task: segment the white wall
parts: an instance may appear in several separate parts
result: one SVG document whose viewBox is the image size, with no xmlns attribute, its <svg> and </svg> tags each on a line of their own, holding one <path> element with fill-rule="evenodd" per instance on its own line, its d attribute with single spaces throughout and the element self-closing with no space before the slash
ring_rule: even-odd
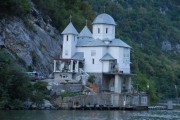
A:
<svg viewBox="0 0 180 120">
<path fill-rule="evenodd" d="M 78 47 L 77 50 L 77 52 L 84 52 L 85 63 L 84 70 L 87 72 L 94 72 L 101 73 L 102 71 L 102 62 L 100 60 L 104 54 L 103 53 L 103 48 L 101 47 Z M 95 56 L 91 56 L 91 52 L 92 50 L 96 51 L 96 55 Z M 92 63 L 92 59 L 94 59 L 94 64 Z"/>
<path fill-rule="evenodd" d="M 129 73 L 127 72 L 131 70 L 130 69 L 129 67 L 124 65 L 123 60 L 123 48 L 117 47 L 107 47 L 109 48 L 105 47 L 78 47 L 77 50 L 79 52 L 84 52 L 85 64 L 85 71 L 90 72 L 109 72 L 110 68 L 109 61 L 100 61 L 101 58 L 107 53 L 108 53 L 114 57 L 116 60 L 117 58 L 118 67 L 120 70 L 126 73 Z M 96 51 L 96 56 L 91 56 L 91 51 L 94 50 Z M 94 62 L 96 63 L 92 64 L 92 60 L 94 57 Z"/>
<path fill-rule="evenodd" d="M 110 68 L 110 62 L 108 61 L 102 61 L 103 67 L 103 72 L 109 72 Z"/>
<path fill-rule="evenodd" d="M 130 50 L 131 49 L 127 48 L 129 50 L 125 51 L 129 53 L 129 57 L 124 57 L 124 48 L 122 47 L 109 47 L 108 49 L 108 53 L 112 55 L 116 60 L 117 58 L 117 61 L 118 67 L 120 71 L 123 71 L 123 73 L 130 73 Z"/>
<path fill-rule="evenodd" d="M 62 57 L 65 58 L 71 58 L 74 54 L 76 51 L 77 36 L 70 34 L 68 36 L 68 41 L 67 39 L 67 35 L 63 35 L 63 53 Z"/>
<path fill-rule="evenodd" d="M 107 47 L 109 48 L 103 47 L 78 47 L 77 50 L 77 52 L 84 52 L 85 63 L 84 70 L 87 72 L 95 72 L 99 73 L 104 72 L 109 72 L 110 67 L 109 62 L 105 61 L 100 61 L 100 60 L 107 52 L 111 55 L 116 59 L 117 59 L 118 69 L 124 73 L 130 73 L 130 50 L 128 47 L 125 51 L 123 47 Z M 94 51 L 97 53 L 93 56 L 91 54 L 91 52 Z M 129 56 L 124 56 L 124 53 L 129 54 Z M 94 59 L 94 63 L 93 65 L 93 61 L 92 63 L 93 59 Z"/>
<path fill-rule="evenodd" d="M 117 59 L 118 67 L 119 68 L 121 63 L 120 62 L 122 61 L 121 58 L 122 60 L 121 55 L 122 54 L 120 48 L 118 47 L 109 47 L 108 49 L 108 53 L 113 57 L 116 59 Z"/>
<path fill-rule="evenodd" d="M 123 48 L 123 62 L 121 68 L 123 71 L 124 72 L 126 73 L 130 73 L 130 48 Z"/>
<path fill-rule="evenodd" d="M 111 25 L 101 24 L 94 24 L 93 27 L 93 38 L 96 39 L 101 39 L 102 40 L 107 38 L 111 40 L 115 38 L 115 25 Z M 100 29 L 100 33 L 98 33 L 98 27 Z M 106 34 L 106 27 L 108 30 Z"/>
</svg>

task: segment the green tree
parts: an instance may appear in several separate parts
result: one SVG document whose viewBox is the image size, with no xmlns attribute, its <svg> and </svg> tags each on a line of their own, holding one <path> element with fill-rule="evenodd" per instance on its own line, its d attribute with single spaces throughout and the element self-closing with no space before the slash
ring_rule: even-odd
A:
<svg viewBox="0 0 180 120">
<path fill-rule="evenodd" d="M 95 76 L 94 75 L 90 75 L 88 78 L 88 82 L 93 83 L 95 82 Z"/>
<path fill-rule="evenodd" d="M 94 18 L 94 12 L 92 11 L 92 7 L 87 3 L 89 2 L 78 0 L 45 0 L 33 0 L 37 7 L 43 14 L 42 14 L 44 18 L 48 15 L 52 20 L 52 24 L 58 29 L 61 31 L 64 29 L 69 22 L 69 18 L 70 14 L 72 17 L 72 21 L 75 26 L 79 32 L 85 25 L 85 21 L 87 18 L 88 22 L 88 25 L 91 25 L 92 21 Z"/>
<path fill-rule="evenodd" d="M 50 99 L 49 93 L 50 94 L 48 90 L 47 89 L 47 82 L 39 81 L 35 83 L 34 82 L 33 89 L 33 93 L 31 98 L 33 102 L 37 103 L 38 106 L 42 104 L 43 103 L 43 99 Z"/>
<path fill-rule="evenodd" d="M 27 76 L 18 69 L 17 68 L 16 64 L 15 66 L 14 64 L 8 55 L 4 54 L 5 53 L 0 52 L 0 84 L 0 108 L 4 108 L 8 107 L 14 109 L 21 107 L 22 107 L 23 100 L 24 102 L 30 96 L 31 92 L 31 85 Z"/>
<path fill-rule="evenodd" d="M 4 18 L 6 16 L 13 16 L 11 15 L 15 16 L 24 17 L 29 13 L 30 9 L 30 5 L 28 0 L 7 0 L 3 1 L 5 0 L 0 0 L 0 9 L 1 7 L 0 12 L 0 18 Z"/>
</svg>

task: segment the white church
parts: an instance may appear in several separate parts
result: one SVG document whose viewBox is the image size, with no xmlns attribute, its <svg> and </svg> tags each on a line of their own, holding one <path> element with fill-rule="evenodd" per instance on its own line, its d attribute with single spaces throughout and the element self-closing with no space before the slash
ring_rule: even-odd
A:
<svg viewBox="0 0 180 120">
<path fill-rule="evenodd" d="M 102 13 L 95 18 L 92 24 L 92 34 L 86 25 L 80 33 L 77 32 L 71 21 L 67 26 L 62 33 L 63 37 L 63 49 L 61 58 L 54 58 L 54 75 L 55 79 L 62 81 L 64 80 L 70 82 L 80 81 L 81 80 L 86 82 L 88 76 L 94 75 L 96 79 L 95 82 L 99 87 L 101 91 L 108 91 L 116 93 L 129 92 L 131 91 L 131 77 L 132 75 L 130 69 L 130 51 L 131 47 L 126 43 L 121 40 L 122 39 L 115 38 L 115 30 L 116 24 L 113 18 L 109 15 L 105 13 Z"/>
</svg>

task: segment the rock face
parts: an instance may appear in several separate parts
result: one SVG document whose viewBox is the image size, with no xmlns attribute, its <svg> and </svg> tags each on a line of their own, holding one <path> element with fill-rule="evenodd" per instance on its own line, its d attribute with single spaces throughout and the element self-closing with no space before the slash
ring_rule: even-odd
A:
<svg viewBox="0 0 180 120">
<path fill-rule="evenodd" d="M 180 44 L 177 44 L 176 46 L 176 50 L 179 54 L 180 52 Z"/>
<path fill-rule="evenodd" d="M 165 51 L 171 51 L 172 50 L 171 43 L 168 41 L 163 41 L 162 44 L 162 50 Z"/>
<path fill-rule="evenodd" d="M 178 43 L 174 45 L 173 45 L 168 41 L 163 41 L 162 44 L 161 49 L 164 51 L 173 51 L 175 53 L 180 53 L 180 44 Z"/>
<path fill-rule="evenodd" d="M 5 43 L 5 45 L 8 51 L 16 60 L 21 61 L 20 65 L 21 64 L 23 63 L 24 68 L 29 68 L 29 71 L 34 70 L 38 71 L 43 74 L 46 75 L 52 72 L 53 68 L 53 57 L 59 57 L 61 53 L 62 42 L 62 38 L 57 30 L 48 23 L 45 23 L 41 16 L 39 16 L 37 10 L 33 7 L 32 10 L 30 17 L 26 21 L 16 17 L 11 18 L 7 20 L 8 19 L 4 20 L 6 19 L 0 21 L 0 37 Z"/>
</svg>

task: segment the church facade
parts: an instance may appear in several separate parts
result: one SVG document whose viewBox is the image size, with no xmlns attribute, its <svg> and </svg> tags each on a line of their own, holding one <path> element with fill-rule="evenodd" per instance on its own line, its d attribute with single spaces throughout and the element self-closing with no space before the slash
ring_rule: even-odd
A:
<svg viewBox="0 0 180 120">
<path fill-rule="evenodd" d="M 122 39 L 115 38 L 115 32 L 116 24 L 113 18 L 109 15 L 105 13 L 102 13 L 95 18 L 92 24 L 92 34 L 86 25 L 80 33 L 77 32 L 71 21 L 67 26 L 62 33 L 63 37 L 63 49 L 61 58 L 54 58 L 54 75 L 55 79 L 62 81 L 75 82 L 82 80 L 85 85 L 87 80 L 90 75 L 94 75 L 96 79 L 95 82 L 99 87 L 101 91 L 109 91 L 115 93 L 131 92 L 131 76 L 132 76 L 130 68 L 130 53 L 131 47 L 126 43 L 121 40 Z"/>
</svg>

